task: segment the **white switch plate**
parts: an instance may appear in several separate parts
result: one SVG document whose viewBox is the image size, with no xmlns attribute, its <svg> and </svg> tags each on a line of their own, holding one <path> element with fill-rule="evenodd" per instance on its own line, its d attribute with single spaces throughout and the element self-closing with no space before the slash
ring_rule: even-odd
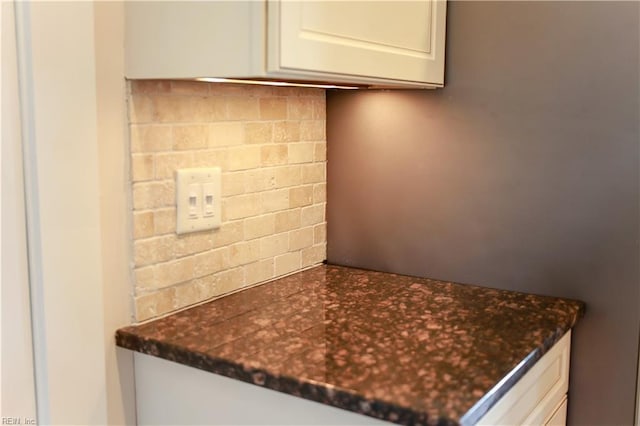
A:
<svg viewBox="0 0 640 426">
<path fill-rule="evenodd" d="M 177 208 L 176 233 L 181 234 L 219 228 L 221 224 L 221 170 L 218 166 L 211 168 L 199 168 L 181 169 L 176 171 L 176 204 Z"/>
</svg>

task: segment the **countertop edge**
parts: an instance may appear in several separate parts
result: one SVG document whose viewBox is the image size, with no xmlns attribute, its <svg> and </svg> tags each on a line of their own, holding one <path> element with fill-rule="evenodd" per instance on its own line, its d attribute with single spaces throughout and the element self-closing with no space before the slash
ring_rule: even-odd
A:
<svg viewBox="0 0 640 426">
<path fill-rule="evenodd" d="M 428 419 L 427 414 L 383 400 L 365 398 L 357 393 L 325 384 L 318 383 L 309 379 L 298 379 L 293 377 L 273 374 L 263 369 L 248 367 L 236 362 L 214 357 L 167 343 L 152 339 L 141 339 L 125 329 L 116 330 L 116 342 L 117 346 L 144 354 L 156 357 L 223 376 L 268 389 L 357 413 L 382 420 L 400 424 L 422 424 L 433 423 L 433 419 Z M 456 426 L 458 422 L 445 417 L 440 417 L 435 422 L 440 426 Z"/>
<path fill-rule="evenodd" d="M 142 339 L 122 329 L 116 331 L 116 344 L 120 347 L 188 366 L 294 396 L 343 409 L 379 419 L 401 424 L 431 423 L 434 419 L 428 419 L 426 414 L 382 400 L 368 399 L 347 390 L 309 380 L 271 374 L 267 370 L 254 368 L 224 359 L 212 357 L 174 345 L 150 339 Z M 554 346 L 575 324 L 585 310 L 581 309 L 573 321 L 565 327 L 559 327 L 554 334 L 545 340 L 542 345 L 533 349 L 511 373 L 498 383 L 461 417 L 460 422 L 444 417 L 437 419 L 437 425 L 474 425 L 536 364 L 538 360 Z"/>
</svg>

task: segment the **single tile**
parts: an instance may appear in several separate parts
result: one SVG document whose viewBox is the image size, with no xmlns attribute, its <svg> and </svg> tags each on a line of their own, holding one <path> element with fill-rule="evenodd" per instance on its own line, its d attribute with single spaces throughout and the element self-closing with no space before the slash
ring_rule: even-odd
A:
<svg viewBox="0 0 640 426">
<path fill-rule="evenodd" d="M 154 211 L 145 211 L 141 212 L 133 212 L 133 235 L 134 239 L 138 239 L 150 237 L 154 235 L 155 224 L 154 219 Z"/>
</svg>

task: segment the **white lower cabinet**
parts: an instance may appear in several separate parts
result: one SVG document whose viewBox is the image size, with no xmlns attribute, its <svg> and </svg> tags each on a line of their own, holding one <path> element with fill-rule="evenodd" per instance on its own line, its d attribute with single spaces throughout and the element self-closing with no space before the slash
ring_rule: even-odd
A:
<svg viewBox="0 0 640 426">
<path fill-rule="evenodd" d="M 171 424 L 190 425 L 231 425 L 390 425 L 390 423 L 341 409 L 256 386 L 141 353 L 135 353 L 135 364 L 137 419 L 139 425 Z M 570 341 L 570 331 L 544 355 L 479 421 L 479 425 L 565 425 L 566 421 Z"/>
<path fill-rule="evenodd" d="M 478 425 L 564 425 L 566 421 L 566 395 L 568 391 L 569 375 L 570 343 L 571 334 L 569 330 L 512 388 L 479 420 Z"/>
</svg>

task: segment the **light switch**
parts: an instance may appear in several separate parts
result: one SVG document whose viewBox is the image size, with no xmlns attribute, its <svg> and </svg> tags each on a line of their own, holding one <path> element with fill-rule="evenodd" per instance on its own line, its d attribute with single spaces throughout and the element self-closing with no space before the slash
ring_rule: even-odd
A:
<svg viewBox="0 0 640 426">
<path fill-rule="evenodd" d="M 176 233 L 180 234 L 211 229 L 219 228 L 221 224 L 221 205 L 220 201 L 221 187 L 221 171 L 219 167 L 205 168 L 181 169 L 176 171 Z"/>
<path fill-rule="evenodd" d="M 188 215 L 189 219 L 198 219 L 200 210 L 201 184 L 193 183 L 189 184 L 188 191 L 189 191 L 188 200 Z"/>
<path fill-rule="evenodd" d="M 203 213 L 204 217 L 209 217 L 214 216 L 215 212 L 214 200 L 215 198 L 215 183 L 204 183 L 203 186 Z"/>
</svg>

